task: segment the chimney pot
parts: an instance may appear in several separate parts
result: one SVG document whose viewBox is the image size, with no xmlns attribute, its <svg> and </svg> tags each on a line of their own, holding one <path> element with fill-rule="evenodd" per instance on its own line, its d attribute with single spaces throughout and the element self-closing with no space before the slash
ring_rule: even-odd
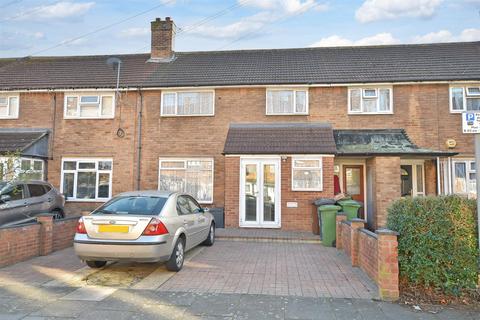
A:
<svg viewBox="0 0 480 320">
<path fill-rule="evenodd" d="M 173 20 L 168 16 L 163 22 L 161 18 L 157 18 L 151 22 L 151 61 L 164 62 L 171 61 L 174 57 L 174 40 L 176 31 L 176 27 Z"/>
</svg>

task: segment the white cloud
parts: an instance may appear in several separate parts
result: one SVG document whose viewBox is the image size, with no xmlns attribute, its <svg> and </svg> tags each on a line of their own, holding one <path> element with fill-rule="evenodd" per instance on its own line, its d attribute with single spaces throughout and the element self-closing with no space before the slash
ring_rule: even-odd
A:
<svg viewBox="0 0 480 320">
<path fill-rule="evenodd" d="M 150 29 L 148 28 L 137 28 L 133 27 L 135 28 L 131 28 L 123 30 L 119 33 L 119 37 L 124 38 L 129 38 L 142 37 L 146 36 L 150 34 Z"/>
<path fill-rule="evenodd" d="M 244 36 L 258 31 L 268 24 L 297 15 L 304 13 L 309 10 L 324 11 L 328 9 L 328 5 L 319 3 L 315 0 L 248 0 L 246 1 L 238 0 L 238 3 L 244 6 L 261 9 L 262 10 L 255 14 L 243 18 L 233 23 L 221 26 L 209 25 L 200 25 L 191 30 L 185 29 L 186 33 L 209 38 L 226 39 L 231 39 Z"/>
<path fill-rule="evenodd" d="M 351 40 L 337 35 L 333 35 L 328 37 L 323 38 L 309 46 L 313 47 L 318 47 L 341 46 L 356 46 L 379 45 L 386 45 L 397 44 L 401 42 L 392 35 L 393 34 L 387 33 L 380 33 L 375 35 L 367 37 L 362 38 L 357 40 Z"/>
<path fill-rule="evenodd" d="M 433 16 L 443 0 L 366 0 L 356 12 L 355 16 L 358 21 L 364 23 L 382 20 L 389 20 L 404 17 L 411 17 L 428 18 Z"/>
<path fill-rule="evenodd" d="M 32 8 L 19 13 L 17 20 L 22 20 L 31 19 L 38 20 L 59 19 L 71 17 L 76 17 L 81 16 L 88 12 L 95 4 L 95 2 L 86 2 L 78 3 L 67 1 L 61 1 L 51 5 L 45 5 Z"/>
<path fill-rule="evenodd" d="M 40 32 L 28 33 L 30 32 L 21 32 L 17 31 L 13 32 L 9 32 L 5 31 L 6 32 L 0 32 L 0 51 L 10 51 L 28 49 L 32 47 L 35 40 L 39 40 L 45 38 L 44 33 Z"/>
<path fill-rule="evenodd" d="M 424 43 L 447 42 L 451 42 L 474 41 L 480 41 L 480 29 L 470 28 L 462 31 L 457 35 L 452 34 L 449 30 L 441 30 L 437 32 L 433 32 L 418 36 L 413 37 L 413 43 Z"/>
</svg>

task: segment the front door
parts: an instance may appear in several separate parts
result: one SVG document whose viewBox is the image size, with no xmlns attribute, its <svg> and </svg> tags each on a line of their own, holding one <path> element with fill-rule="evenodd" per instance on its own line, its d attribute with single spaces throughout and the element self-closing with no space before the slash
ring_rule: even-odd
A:
<svg viewBox="0 0 480 320">
<path fill-rule="evenodd" d="M 423 162 L 418 162 L 416 163 L 405 163 L 401 165 L 401 189 L 402 197 L 413 196 L 425 196 L 424 175 L 424 166 Z"/>
<path fill-rule="evenodd" d="M 280 159 L 242 159 L 240 177 L 241 181 L 240 188 L 240 227 L 252 227 L 275 228 L 280 227 Z"/>
<path fill-rule="evenodd" d="M 343 165 L 343 189 L 346 194 L 352 197 L 352 199 L 360 202 L 365 205 L 364 179 L 364 169 L 363 165 Z M 364 212 L 362 207 L 359 212 L 361 218 L 364 218 Z"/>
</svg>

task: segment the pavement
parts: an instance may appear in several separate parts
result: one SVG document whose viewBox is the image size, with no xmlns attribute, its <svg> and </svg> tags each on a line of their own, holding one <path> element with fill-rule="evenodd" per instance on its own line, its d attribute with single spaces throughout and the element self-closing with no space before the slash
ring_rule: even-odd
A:
<svg viewBox="0 0 480 320">
<path fill-rule="evenodd" d="M 71 248 L 55 252 L 49 256 L 39 257 L 0 269 L 0 319 L 243 319 L 480 319 L 479 314 L 468 310 L 443 309 L 432 312 L 416 311 L 409 307 L 393 303 L 382 302 L 375 300 L 376 288 L 362 272 L 350 266 L 336 250 L 315 244 L 261 242 L 217 241 L 213 247 L 198 247 L 188 253 L 184 269 L 178 273 L 168 272 L 163 264 L 113 263 L 100 270 L 90 269 L 75 257 Z"/>
</svg>

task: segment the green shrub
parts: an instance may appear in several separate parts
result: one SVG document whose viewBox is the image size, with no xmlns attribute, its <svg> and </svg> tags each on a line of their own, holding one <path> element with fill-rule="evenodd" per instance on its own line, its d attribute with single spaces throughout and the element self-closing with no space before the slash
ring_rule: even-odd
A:
<svg viewBox="0 0 480 320">
<path fill-rule="evenodd" d="M 477 234 L 476 209 L 476 201 L 456 196 L 444 196 L 440 197 L 424 197 L 401 199 L 393 203 L 388 211 L 387 228 L 400 232 L 398 249 L 399 257 L 400 277 L 411 284 L 423 286 L 430 289 L 436 289 L 448 294 L 459 295 L 463 289 L 476 287 L 479 257 Z"/>
</svg>

